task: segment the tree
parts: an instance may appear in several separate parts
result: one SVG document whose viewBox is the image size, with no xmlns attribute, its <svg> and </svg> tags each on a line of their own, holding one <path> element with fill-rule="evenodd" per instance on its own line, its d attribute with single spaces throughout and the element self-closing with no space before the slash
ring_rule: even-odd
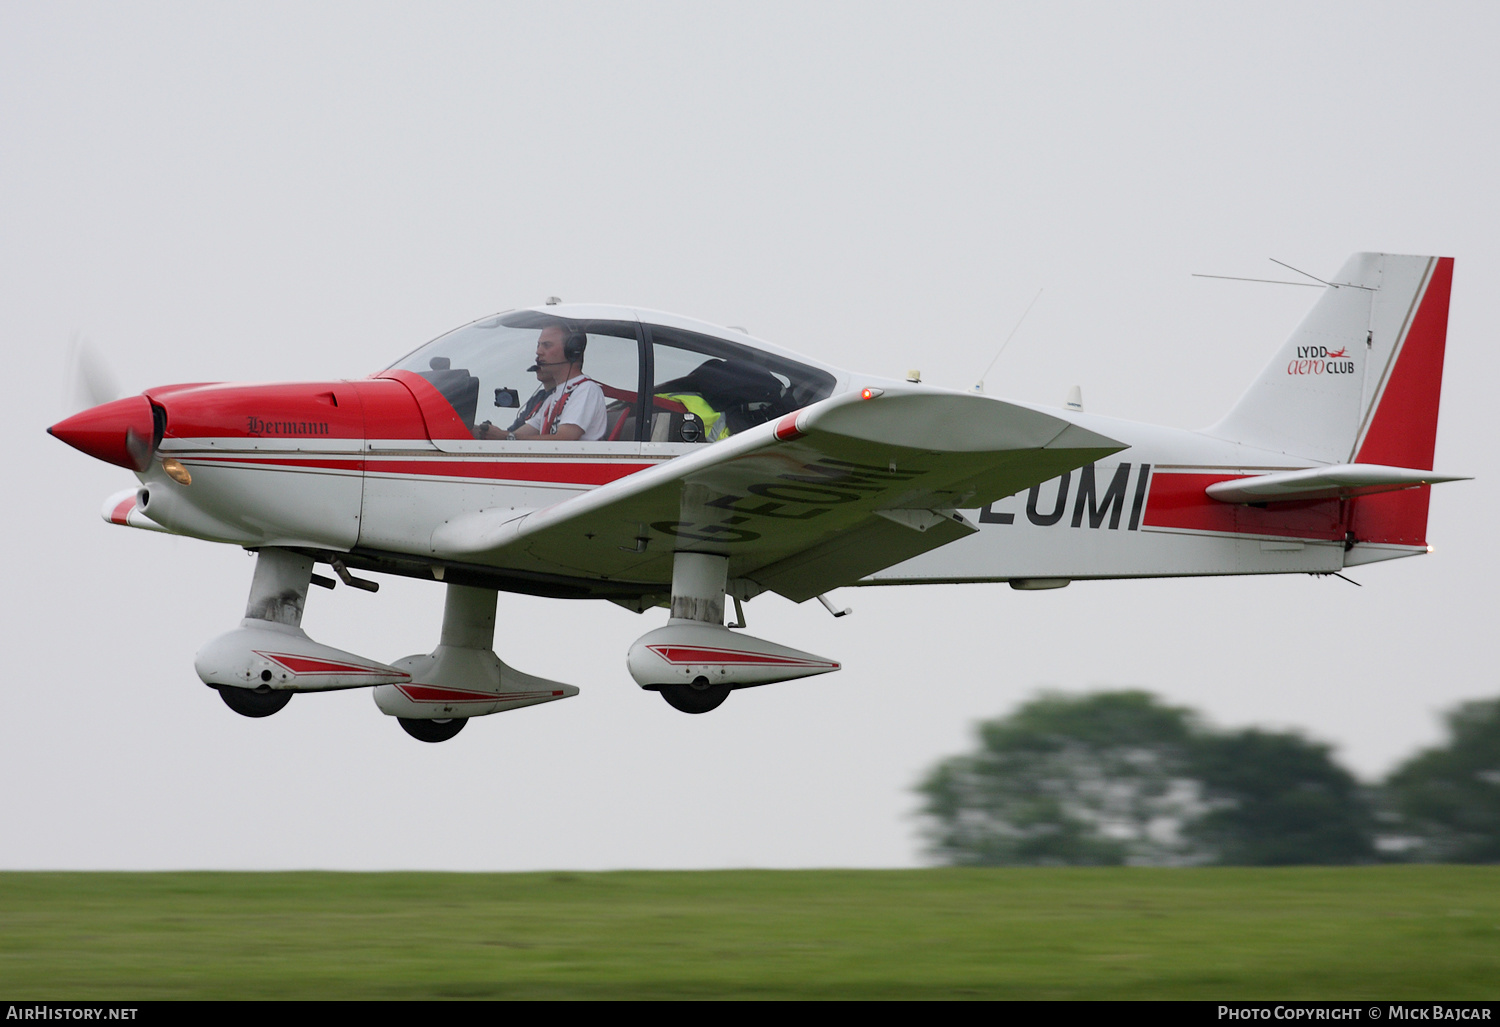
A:
<svg viewBox="0 0 1500 1027">
<path fill-rule="evenodd" d="M 959 865 L 1099 865 L 1188 862 L 1196 858 L 1180 837 L 1179 826 L 1196 809 L 1196 797 L 1182 784 L 1194 728 L 1189 711 L 1165 706 L 1143 691 L 1100 693 L 1080 698 L 1044 694 L 1010 716 L 980 724 L 980 751 L 941 762 L 919 787 L 932 825 L 929 835 L 934 853 L 943 861 Z"/>
<path fill-rule="evenodd" d="M 1250 729 L 1228 734 L 1206 734 L 1198 740 L 1190 769 L 1208 809 L 1187 826 L 1185 833 L 1213 853 L 1214 862 L 1233 865 L 1343 864 L 1372 862 L 1376 857 L 1373 841 L 1374 817 L 1362 789 L 1352 775 L 1332 761 L 1328 745 L 1311 742 L 1298 735 Z"/>
<path fill-rule="evenodd" d="M 932 853 L 945 862 L 960 865 L 1182 865 L 1212 863 L 1255 865 L 1352 863 L 1373 861 L 1372 814 L 1358 782 L 1332 760 L 1328 747 L 1293 734 L 1251 730 L 1229 733 L 1211 731 L 1189 710 L 1167 706 L 1146 692 L 1128 691 L 1076 697 L 1044 695 L 1005 717 L 979 725 L 980 750 L 941 762 L 920 785 Z"/>
<path fill-rule="evenodd" d="M 1500 861 L 1500 699 L 1465 703 L 1446 715 L 1451 737 L 1447 745 L 1421 752 L 1396 769 L 1388 778 L 1384 790 L 1385 805 L 1393 816 L 1407 857 L 1419 861 L 1490 863 Z"/>
</svg>

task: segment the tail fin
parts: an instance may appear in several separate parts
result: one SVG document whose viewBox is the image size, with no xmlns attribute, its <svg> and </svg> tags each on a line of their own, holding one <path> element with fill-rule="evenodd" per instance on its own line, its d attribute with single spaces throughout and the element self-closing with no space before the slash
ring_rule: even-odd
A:
<svg viewBox="0 0 1500 1027">
<path fill-rule="evenodd" d="M 1371 462 L 1431 470 L 1453 259 L 1364 253 L 1351 256 L 1298 328 L 1225 419 L 1206 431 L 1211 435 L 1324 463 Z"/>
<path fill-rule="evenodd" d="M 1211 435 L 1328 464 L 1355 463 L 1432 470 L 1453 265 L 1452 258 L 1364 253 L 1352 255 L 1280 352 L 1224 420 L 1206 431 Z M 1424 546 L 1429 486 L 1354 500 L 1350 527 L 1358 541 Z"/>
</svg>

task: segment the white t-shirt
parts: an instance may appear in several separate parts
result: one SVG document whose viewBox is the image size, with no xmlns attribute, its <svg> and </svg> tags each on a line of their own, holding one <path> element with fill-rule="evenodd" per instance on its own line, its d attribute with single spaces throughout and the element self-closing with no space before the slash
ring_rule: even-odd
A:
<svg viewBox="0 0 1500 1027">
<path fill-rule="evenodd" d="M 594 441 L 603 439 L 607 427 L 606 400 L 599 384 L 580 374 L 559 386 L 526 423 L 539 432 L 543 439 L 550 438 L 561 424 L 573 424 L 583 428 L 582 441 Z"/>
</svg>

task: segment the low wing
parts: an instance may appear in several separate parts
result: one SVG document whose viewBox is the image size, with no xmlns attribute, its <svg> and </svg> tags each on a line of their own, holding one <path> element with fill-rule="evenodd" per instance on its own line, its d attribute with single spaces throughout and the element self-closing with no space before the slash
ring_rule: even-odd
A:
<svg viewBox="0 0 1500 1027">
<path fill-rule="evenodd" d="M 669 587 L 675 550 L 727 554 L 730 576 L 753 584 L 746 592 L 770 590 L 800 602 L 978 530 L 956 510 L 979 507 L 1126 448 L 1124 444 L 1078 427 L 1065 419 L 985 397 L 931 390 L 891 390 L 845 394 L 540 511 L 485 510 L 450 522 L 433 534 L 433 548 L 440 555 L 521 570 Z"/>
</svg>

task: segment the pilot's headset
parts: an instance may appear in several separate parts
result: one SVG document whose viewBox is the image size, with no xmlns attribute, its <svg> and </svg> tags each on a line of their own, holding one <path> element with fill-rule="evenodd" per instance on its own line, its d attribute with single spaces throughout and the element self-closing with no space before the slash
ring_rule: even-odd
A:
<svg viewBox="0 0 1500 1027">
<path fill-rule="evenodd" d="M 563 322 L 552 322 L 556 327 L 562 327 L 566 333 L 563 343 L 563 354 L 565 362 L 571 364 L 582 364 L 587 344 L 587 334 Z M 527 368 L 527 372 L 536 372 L 541 364 L 534 363 Z"/>
</svg>

